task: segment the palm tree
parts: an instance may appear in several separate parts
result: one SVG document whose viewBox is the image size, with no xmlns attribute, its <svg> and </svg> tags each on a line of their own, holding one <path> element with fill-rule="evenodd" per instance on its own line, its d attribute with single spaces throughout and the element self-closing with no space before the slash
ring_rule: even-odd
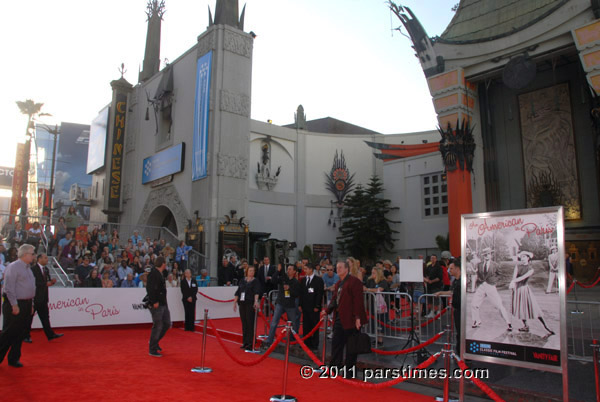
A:
<svg viewBox="0 0 600 402">
<path fill-rule="evenodd" d="M 44 104 L 42 103 L 35 103 L 32 99 L 28 99 L 25 101 L 16 101 L 17 105 L 19 108 L 22 114 L 28 115 L 28 124 L 27 128 L 29 129 L 30 122 L 32 121 L 34 117 L 47 115 L 49 114 L 44 113 L 40 113 L 42 108 Z"/>
</svg>

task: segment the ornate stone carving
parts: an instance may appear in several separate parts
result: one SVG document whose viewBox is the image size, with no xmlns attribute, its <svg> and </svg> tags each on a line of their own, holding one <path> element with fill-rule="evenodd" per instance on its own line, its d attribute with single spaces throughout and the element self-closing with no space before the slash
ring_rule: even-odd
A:
<svg viewBox="0 0 600 402">
<path fill-rule="evenodd" d="M 248 159 L 244 157 L 240 156 L 230 155 L 219 153 L 218 156 L 217 175 L 222 176 L 243 179 L 247 179 L 248 169 Z"/>
<path fill-rule="evenodd" d="M 181 235 L 187 224 L 189 217 L 188 213 L 183 204 L 174 185 L 168 185 L 159 187 L 151 191 L 148 196 L 139 217 L 138 222 L 139 226 L 148 224 L 148 219 L 156 208 L 160 206 L 164 206 L 170 209 L 174 216 L 177 223 L 178 235 Z"/>
<path fill-rule="evenodd" d="M 250 103 L 251 105 L 250 97 L 245 95 L 232 93 L 224 90 L 222 90 L 220 95 L 220 110 L 240 115 L 246 117 L 250 117 Z"/>
<path fill-rule="evenodd" d="M 224 49 L 251 59 L 252 53 L 252 42 L 251 38 L 226 30 L 224 34 Z"/>
<path fill-rule="evenodd" d="M 126 132 L 127 132 L 125 139 L 125 152 L 127 153 L 131 152 L 135 150 L 135 143 L 137 136 L 138 121 L 139 117 L 139 113 L 136 112 L 137 108 L 132 108 L 133 112 L 128 113 L 126 122 L 127 126 Z M 137 92 L 134 91 L 132 94 Z"/>
<path fill-rule="evenodd" d="M 215 49 L 216 37 L 214 30 L 207 33 L 203 36 L 198 39 L 198 46 L 197 57 L 202 56 L 207 53 L 211 50 Z"/>
<path fill-rule="evenodd" d="M 281 166 L 279 166 L 276 172 L 271 172 L 271 148 L 270 141 L 268 140 L 261 145 L 261 155 L 260 162 L 257 162 L 258 170 L 256 176 L 255 176 L 258 188 L 262 190 L 266 189 L 269 190 L 273 189 L 277 183 L 281 170 Z"/>
</svg>

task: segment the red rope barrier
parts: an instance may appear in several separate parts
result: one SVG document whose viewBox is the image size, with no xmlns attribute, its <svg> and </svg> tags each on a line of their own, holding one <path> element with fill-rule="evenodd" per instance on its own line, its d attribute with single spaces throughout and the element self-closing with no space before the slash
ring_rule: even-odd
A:
<svg viewBox="0 0 600 402">
<path fill-rule="evenodd" d="M 267 350 L 264 354 L 257 359 L 252 361 L 244 361 L 239 359 L 228 350 L 211 319 L 207 322 L 210 323 L 211 329 L 214 333 L 218 342 L 229 357 L 237 363 L 244 366 L 253 366 L 258 364 L 267 358 L 273 351 L 277 345 L 283 338 L 284 334 L 283 332 L 277 337 L 273 343 Z"/>
<path fill-rule="evenodd" d="M 574 283 L 573 281 L 567 290 L 567 294 L 569 294 L 571 292 L 575 285 L 575 281 Z"/>
<path fill-rule="evenodd" d="M 377 354 L 384 355 L 392 355 L 407 354 L 420 349 L 424 348 L 440 339 L 444 332 L 441 332 L 436 335 L 427 341 L 415 346 L 410 348 L 397 351 L 386 351 L 372 348 L 371 351 Z"/>
<path fill-rule="evenodd" d="M 208 299 L 212 301 L 223 303 L 229 303 L 234 301 L 234 299 L 228 300 L 221 300 L 215 299 L 199 291 L 198 292 L 199 294 Z"/>
<path fill-rule="evenodd" d="M 417 377 L 415 376 L 409 376 L 405 377 L 401 376 L 396 379 L 376 384 L 374 383 L 363 382 L 354 380 L 349 380 L 339 376 L 335 377 L 329 377 L 346 384 L 361 388 L 370 389 L 379 389 L 392 386 L 400 383 L 412 377 Z M 294 332 L 292 333 L 302 348 L 312 361 L 318 366 L 322 366 L 323 364 L 306 345 L 302 341 L 298 334 Z M 426 368 L 433 364 L 441 354 L 439 352 L 417 366 L 413 371 L 413 373 L 418 370 Z"/>
<path fill-rule="evenodd" d="M 478 387 L 489 397 L 493 400 L 497 402 L 506 402 L 502 398 L 497 395 L 492 389 L 480 380 L 474 376 L 470 380 Z M 466 370 L 470 370 L 466 364 L 460 358 L 453 354 L 453 358 L 454 357 L 458 365 L 463 372 L 463 374 Z"/>
<path fill-rule="evenodd" d="M 317 324 L 309 333 L 305 335 L 301 338 L 302 340 L 303 341 L 307 339 L 313 335 L 320 327 L 322 322 L 323 322 L 324 318 L 321 318 L 321 319 Z M 295 341 L 293 341 L 289 344 L 294 345 L 298 343 L 299 342 Z M 287 342 L 283 341 L 281 341 L 285 344 Z"/>
<path fill-rule="evenodd" d="M 448 308 L 446 307 L 437 314 L 437 315 L 425 322 L 420 324 L 419 326 L 413 328 L 407 327 L 398 327 L 392 326 L 377 319 L 378 323 L 382 325 L 387 328 L 397 331 L 407 332 L 413 330 L 417 330 L 418 328 L 422 328 L 428 325 L 441 317 L 441 315 L 445 314 L 447 312 Z M 369 316 L 368 314 L 369 318 L 371 318 L 370 314 Z"/>
<path fill-rule="evenodd" d="M 598 276 L 594 283 L 583 283 L 576 281 L 573 282 L 576 283 L 581 287 L 584 288 L 591 288 L 597 285 L 600 281 L 600 276 Z"/>
</svg>

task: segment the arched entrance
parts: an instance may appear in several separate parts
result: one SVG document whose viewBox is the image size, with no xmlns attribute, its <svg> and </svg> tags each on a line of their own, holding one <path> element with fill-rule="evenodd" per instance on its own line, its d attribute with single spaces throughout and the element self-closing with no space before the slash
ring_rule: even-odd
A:
<svg viewBox="0 0 600 402">
<path fill-rule="evenodd" d="M 167 229 L 171 232 L 176 236 L 178 236 L 178 232 L 176 219 L 172 212 L 167 206 L 161 205 L 156 208 L 152 211 L 148 217 L 147 222 L 147 226 L 154 226 L 163 227 Z"/>
</svg>

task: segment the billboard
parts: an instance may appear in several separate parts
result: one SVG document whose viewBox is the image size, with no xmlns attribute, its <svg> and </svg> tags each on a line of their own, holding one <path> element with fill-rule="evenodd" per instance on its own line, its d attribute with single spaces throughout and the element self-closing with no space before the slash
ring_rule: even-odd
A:
<svg viewBox="0 0 600 402">
<path fill-rule="evenodd" d="M 14 172 L 15 169 L 11 167 L 0 167 L 0 188 L 3 188 L 12 189 L 12 184 L 13 180 Z"/>
<path fill-rule="evenodd" d="M 184 165 L 185 147 L 185 142 L 162 151 L 143 160 L 142 167 L 142 184 L 146 184 L 158 179 L 183 171 Z"/>
<path fill-rule="evenodd" d="M 462 215 L 462 312 L 462 328 L 461 337 L 463 358 L 556 372 L 566 374 L 567 354 L 567 342 L 565 309 L 566 303 L 563 208 L 559 207 Z"/>
<path fill-rule="evenodd" d="M 115 96 L 115 103 L 114 118 L 113 122 L 114 126 L 112 145 L 110 150 L 111 156 L 110 161 L 108 178 L 109 182 L 108 207 L 109 210 L 120 210 L 121 201 L 122 179 L 122 169 L 124 150 L 125 123 L 127 107 L 127 94 L 118 91 Z"/>
<path fill-rule="evenodd" d="M 88 147 L 86 173 L 91 174 L 104 166 L 105 162 L 105 154 L 108 129 L 108 124 L 110 105 L 108 105 L 101 110 L 96 118 L 92 122 L 90 129 L 90 134 Z"/>
<path fill-rule="evenodd" d="M 201 179 L 207 177 L 207 157 L 210 101 L 210 88 L 212 57 L 212 51 L 210 51 L 198 59 L 197 64 L 197 73 L 194 122 L 193 142 L 192 163 L 192 181 Z"/>
</svg>

